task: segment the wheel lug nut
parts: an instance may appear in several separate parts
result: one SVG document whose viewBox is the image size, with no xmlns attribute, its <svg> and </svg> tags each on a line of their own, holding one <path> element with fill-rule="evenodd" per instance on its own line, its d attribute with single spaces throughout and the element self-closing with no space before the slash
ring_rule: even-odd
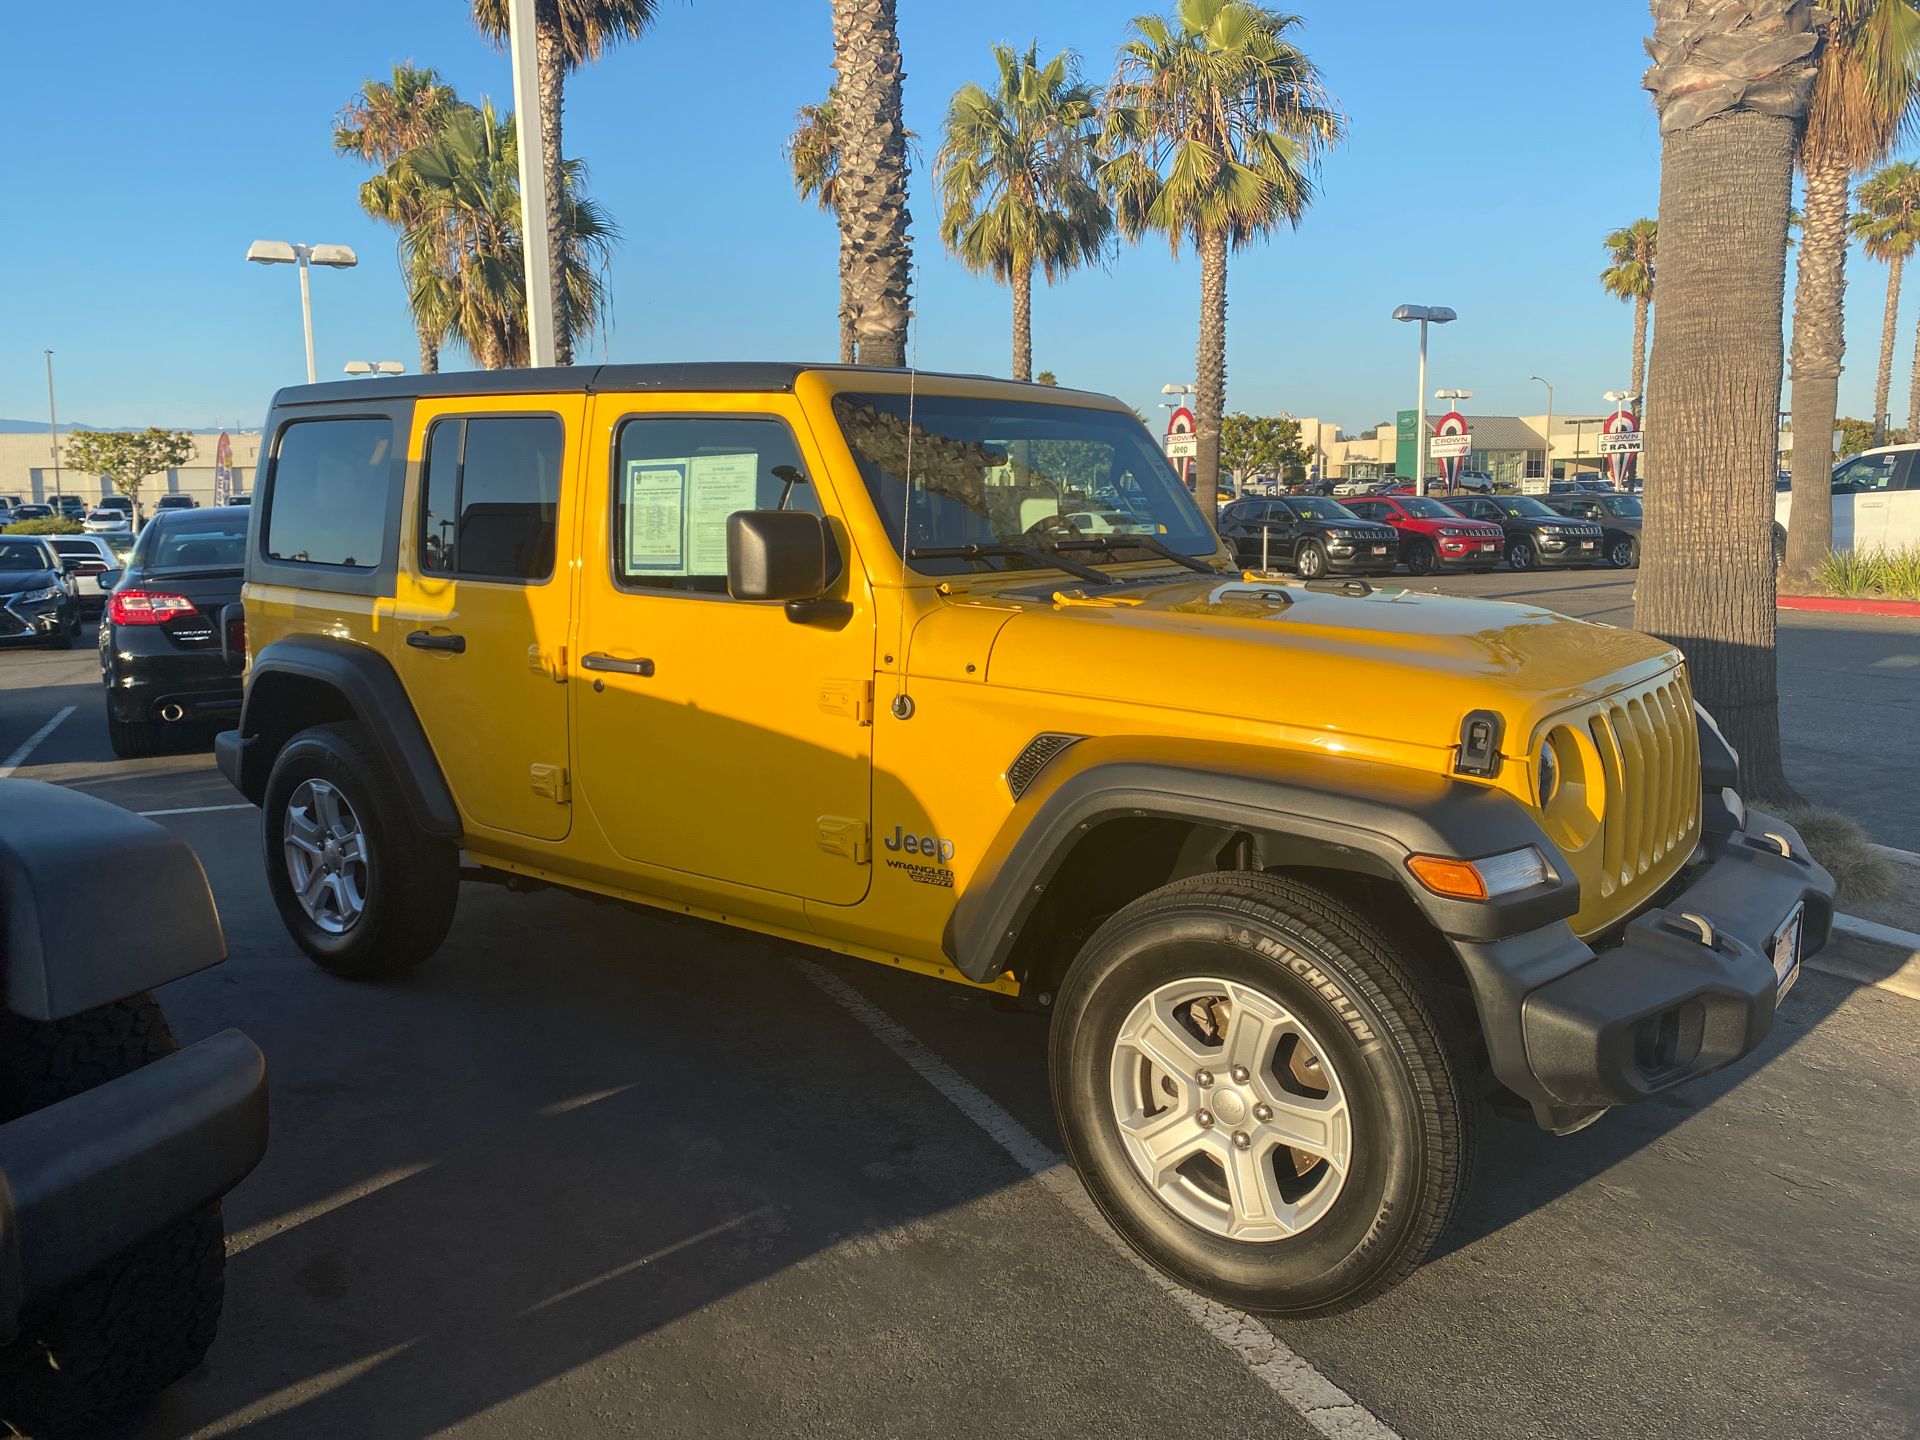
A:
<svg viewBox="0 0 1920 1440">
<path fill-rule="evenodd" d="M 1211 1128 L 1214 1123 L 1214 1117 L 1211 1111 L 1206 1109 L 1202 1109 L 1197 1112 L 1196 1119 L 1198 1124 L 1203 1128 Z"/>
<path fill-rule="evenodd" d="M 1237 1083 L 1246 1083 L 1250 1077 L 1250 1073 L 1246 1066 L 1236 1065 L 1231 1070 L 1232 1079 Z"/>
<path fill-rule="evenodd" d="M 1261 1102 L 1254 1107 L 1253 1114 L 1256 1120 L 1262 1123 L 1271 1120 L 1273 1112 L 1269 1106 Z"/>
<path fill-rule="evenodd" d="M 1250 1137 L 1245 1131 L 1236 1131 L 1233 1136 L 1233 1143 L 1238 1148 L 1244 1150 L 1250 1147 Z"/>
<path fill-rule="evenodd" d="M 1211 1071 L 1203 1069 L 1197 1073 L 1195 1077 L 1197 1084 L 1204 1088 L 1214 1086 L 1214 1076 Z"/>
</svg>

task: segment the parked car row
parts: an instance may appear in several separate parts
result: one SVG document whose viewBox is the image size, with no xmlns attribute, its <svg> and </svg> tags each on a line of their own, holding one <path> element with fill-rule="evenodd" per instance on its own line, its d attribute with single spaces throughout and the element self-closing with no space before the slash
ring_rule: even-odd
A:
<svg viewBox="0 0 1920 1440">
<path fill-rule="evenodd" d="M 1221 533 L 1240 563 L 1251 568 L 1287 567 L 1310 579 L 1331 575 L 1389 575 L 1403 565 L 1415 576 L 1444 571 L 1487 573 L 1503 563 L 1514 570 L 1590 567 L 1605 562 L 1624 569 L 1639 564 L 1640 501 L 1634 495 L 1570 493 L 1545 497 L 1468 495 L 1445 500 L 1408 494 L 1381 494 L 1340 502 L 1329 497 L 1295 496 L 1242 499 L 1221 511 Z"/>
</svg>

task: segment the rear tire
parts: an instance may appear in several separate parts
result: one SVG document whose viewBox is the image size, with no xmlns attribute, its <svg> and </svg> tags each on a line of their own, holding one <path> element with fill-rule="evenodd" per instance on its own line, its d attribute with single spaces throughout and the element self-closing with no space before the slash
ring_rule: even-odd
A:
<svg viewBox="0 0 1920 1440">
<path fill-rule="evenodd" d="M 328 724 L 299 732 L 278 752 L 262 800 L 262 834 L 268 886 L 291 936 L 322 969 L 347 978 L 392 978 L 410 970 L 438 950 L 451 924 L 458 895 L 458 850 L 453 845 L 418 832 L 392 778 L 356 724 Z M 306 861 L 306 901 L 295 888 L 293 850 Z"/>
<path fill-rule="evenodd" d="M 156 732 L 153 724 L 142 722 L 121 722 L 109 714 L 107 723 L 110 745 L 115 755 L 123 759 L 140 758 L 152 755 L 156 747 Z"/>
<path fill-rule="evenodd" d="M 107 1265 L 58 1292 L 25 1315 L 18 1339 L 0 1349 L 0 1425 L 29 1435 L 67 1432 L 91 1426 L 114 1410 L 153 1395 L 200 1364 L 215 1336 L 224 1293 L 224 1248 L 220 1206 L 215 1200 L 168 1228 L 127 1248 Z M 9 1120 L 69 1098 L 171 1053 L 178 1048 L 156 1001 L 146 992 L 48 1025 L 0 1012 L 0 1120 Z"/>
<path fill-rule="evenodd" d="M 1054 1009 L 1049 1061 L 1052 1096 L 1067 1150 L 1101 1212 L 1140 1254 L 1184 1285 L 1222 1302 L 1264 1314 L 1317 1315 L 1353 1307 L 1393 1286 L 1413 1271 L 1442 1234 L 1472 1174 L 1478 1117 L 1467 1088 L 1472 1071 L 1467 1039 L 1381 930 L 1322 889 L 1265 874 L 1220 873 L 1169 884 L 1119 911 L 1096 932 L 1065 976 Z M 1243 1041 L 1234 1015 L 1267 1019 Z M 1211 1059 L 1204 1016 L 1218 1025 Z M 1289 1145 L 1284 1135 L 1315 1137 L 1307 1147 Z"/>
</svg>

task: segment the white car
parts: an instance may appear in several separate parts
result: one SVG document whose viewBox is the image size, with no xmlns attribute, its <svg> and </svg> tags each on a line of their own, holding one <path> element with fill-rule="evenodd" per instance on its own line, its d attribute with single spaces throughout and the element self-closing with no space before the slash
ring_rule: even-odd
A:
<svg viewBox="0 0 1920 1440">
<path fill-rule="evenodd" d="M 113 532 L 132 533 L 131 519 L 125 511 L 108 508 L 90 510 L 83 522 L 84 533 L 95 534 Z"/>
<path fill-rule="evenodd" d="M 1832 474 L 1832 543 L 1834 551 L 1896 550 L 1920 546 L 1920 442 L 1879 447 L 1841 461 Z M 1791 490 L 1780 490 L 1776 496 L 1776 521 L 1787 526 L 1791 508 Z"/>
<path fill-rule="evenodd" d="M 126 562 L 105 536 L 96 534 L 76 535 L 53 535 L 46 538 L 65 567 L 77 561 L 77 565 L 68 570 L 84 614 L 97 614 L 105 607 L 107 590 L 100 581 L 105 572 L 121 570 Z"/>
</svg>

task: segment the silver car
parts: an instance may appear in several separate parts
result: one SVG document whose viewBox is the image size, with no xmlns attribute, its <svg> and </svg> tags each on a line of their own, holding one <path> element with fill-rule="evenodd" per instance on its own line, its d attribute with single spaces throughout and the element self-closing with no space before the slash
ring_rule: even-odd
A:
<svg viewBox="0 0 1920 1440">
<path fill-rule="evenodd" d="M 107 590 L 100 578 L 108 572 L 121 570 L 125 562 L 104 534 L 48 536 L 48 541 L 74 581 L 75 594 L 83 614 L 96 615 L 105 608 Z"/>
</svg>

